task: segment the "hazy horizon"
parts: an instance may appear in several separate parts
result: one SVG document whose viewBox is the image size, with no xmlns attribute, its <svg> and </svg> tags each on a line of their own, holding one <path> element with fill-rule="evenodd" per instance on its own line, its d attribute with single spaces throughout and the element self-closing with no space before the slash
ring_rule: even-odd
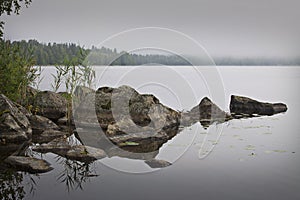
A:
<svg viewBox="0 0 300 200">
<path fill-rule="evenodd" d="M 300 2 L 295 0 L 280 1 L 276 0 L 254 0 L 250 2 L 231 0 L 219 1 L 215 0 L 185 1 L 142 1 L 131 0 L 126 2 L 120 1 L 98 1 L 94 0 L 80 1 L 69 0 L 59 1 L 34 0 L 28 8 L 23 7 L 19 16 L 1 16 L 1 20 L 5 20 L 4 38 L 12 40 L 22 40 L 35 39 L 40 42 L 73 43 L 89 48 L 93 45 L 97 45 L 112 35 L 134 28 L 149 27 L 161 27 L 178 31 L 191 37 L 201 44 L 212 57 L 249 58 L 295 58 L 300 57 L 300 27 L 297 21 L 300 17 L 298 10 Z M 111 48 L 116 48 L 120 51 L 131 49 L 128 41 L 123 41 L 115 46 L 107 46 Z M 186 54 L 193 55 L 197 53 L 192 50 Z M 179 49 L 182 44 L 177 44 Z"/>
</svg>

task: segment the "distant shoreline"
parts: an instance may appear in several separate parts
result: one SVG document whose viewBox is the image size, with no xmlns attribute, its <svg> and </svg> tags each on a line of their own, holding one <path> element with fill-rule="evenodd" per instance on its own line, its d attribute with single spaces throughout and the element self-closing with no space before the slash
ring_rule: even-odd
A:
<svg viewBox="0 0 300 200">
<path fill-rule="evenodd" d="M 6 41 L 18 47 L 23 55 L 32 55 L 36 61 L 36 65 L 40 66 L 55 65 L 64 65 L 67 61 L 73 63 L 79 63 L 92 66 L 94 65 L 105 66 L 109 65 L 116 66 L 136 66 L 143 65 L 156 66 L 160 65 L 173 66 L 205 66 L 214 64 L 218 66 L 300 66 L 300 56 L 287 58 L 288 57 L 245 57 L 223 56 L 210 56 L 202 57 L 187 55 L 181 55 L 141 54 L 133 54 L 123 51 L 119 52 L 116 48 L 112 49 L 104 47 L 99 48 L 93 47 L 90 50 L 73 43 L 41 43 L 36 40 L 23 41 L 10 41 Z"/>
</svg>

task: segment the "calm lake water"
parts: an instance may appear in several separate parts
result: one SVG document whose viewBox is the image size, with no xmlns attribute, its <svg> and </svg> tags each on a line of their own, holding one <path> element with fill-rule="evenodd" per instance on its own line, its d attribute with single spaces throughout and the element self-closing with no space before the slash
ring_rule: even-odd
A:
<svg viewBox="0 0 300 200">
<path fill-rule="evenodd" d="M 222 79 L 208 80 L 204 79 L 216 78 L 216 74 L 205 74 L 201 77 L 193 67 L 164 67 L 160 70 L 149 67 L 138 68 L 134 67 L 114 67 L 107 69 L 100 67 L 95 68 L 97 73 L 95 87 L 104 86 L 116 86 L 127 84 L 135 88 L 142 93 L 153 93 L 166 105 L 178 110 L 187 110 L 199 103 L 204 96 L 208 96 L 225 110 L 229 110 L 230 94 L 244 95 L 258 100 L 272 102 L 282 102 L 288 105 L 288 109 L 286 113 L 263 117 L 231 120 L 223 124 L 213 124 L 206 130 L 198 123 L 186 128 L 169 142 L 164 144 L 156 158 L 165 160 L 174 163 L 169 167 L 158 170 L 153 170 L 142 161 L 115 157 L 97 161 L 88 166 L 91 175 L 85 176 L 86 168 L 77 163 L 60 158 L 50 153 L 42 156 L 55 168 L 51 172 L 37 176 L 24 174 L 20 185 L 26 193 L 25 199 L 70 199 L 74 200 L 89 199 L 230 199 L 263 199 L 300 199 L 300 125 L 299 121 L 300 99 L 298 88 L 300 81 L 300 67 L 216 67 Z M 41 82 L 40 90 L 52 89 L 50 85 L 53 68 L 48 68 L 43 71 L 44 78 Z M 216 86 L 223 82 L 224 90 Z M 198 68 L 205 71 L 207 67 Z M 217 92 L 221 95 L 212 95 Z M 38 153 L 34 156 L 40 157 Z M 74 180 L 75 176 L 80 178 Z"/>
</svg>

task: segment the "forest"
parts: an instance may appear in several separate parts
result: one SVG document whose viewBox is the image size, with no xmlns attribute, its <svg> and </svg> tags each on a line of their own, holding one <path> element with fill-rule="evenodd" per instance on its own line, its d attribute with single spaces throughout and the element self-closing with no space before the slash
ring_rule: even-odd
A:
<svg viewBox="0 0 300 200">
<path fill-rule="evenodd" d="M 82 47 L 73 43 L 41 43 L 36 40 L 31 40 L 27 41 L 23 40 L 21 41 L 12 41 L 11 45 L 19 49 L 21 54 L 26 55 L 33 55 L 36 65 L 40 66 L 57 65 L 65 65 L 66 61 L 76 63 L 81 63 L 86 62 L 85 65 L 159 65 L 175 65 L 173 66 L 182 65 L 180 66 L 192 65 L 185 58 L 177 55 L 145 54 L 134 54 L 123 51 L 119 52 L 117 50 L 104 47 L 99 48 L 93 47 L 89 49 Z M 291 59 L 277 58 L 242 58 L 220 57 L 214 57 L 213 59 L 216 65 L 227 65 L 245 66 L 255 65 L 259 66 L 292 65 L 300 65 L 300 59 L 298 58 Z M 194 58 L 197 65 L 203 65 L 200 58 Z"/>
<path fill-rule="evenodd" d="M 123 51 L 118 53 L 116 49 L 111 49 L 103 47 L 99 48 L 93 47 L 91 49 L 87 49 L 73 43 L 62 43 L 64 44 L 50 43 L 46 44 L 40 43 L 36 40 L 31 40 L 27 41 L 24 40 L 20 41 L 12 41 L 11 45 L 19 49 L 21 54 L 26 55 L 33 55 L 36 65 L 42 66 L 53 65 L 64 65 L 66 61 L 73 61 L 76 63 L 88 62 L 85 64 L 92 65 L 142 65 L 152 63 L 152 64 L 169 65 L 190 65 L 187 61 L 182 58 L 178 56 L 168 55 L 148 55 L 130 54 Z"/>
</svg>

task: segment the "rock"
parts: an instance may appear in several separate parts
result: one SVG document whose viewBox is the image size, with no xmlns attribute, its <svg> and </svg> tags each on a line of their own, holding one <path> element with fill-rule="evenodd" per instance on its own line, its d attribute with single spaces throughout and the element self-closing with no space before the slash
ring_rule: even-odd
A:
<svg viewBox="0 0 300 200">
<path fill-rule="evenodd" d="M 151 159 L 153 160 L 147 160 L 144 162 L 152 168 L 162 168 L 167 167 L 171 165 L 173 165 L 167 161 L 163 160 Z"/>
<path fill-rule="evenodd" d="M 59 94 L 49 91 L 41 91 L 43 92 L 38 92 L 33 100 L 32 99 L 31 105 L 36 108 L 37 112 L 37 114 L 45 117 L 55 122 L 56 121 L 60 118 L 64 117 L 66 115 L 67 105 L 67 100 Z"/>
<path fill-rule="evenodd" d="M 79 145 L 75 145 L 73 146 L 69 145 L 65 139 L 57 139 L 47 144 L 43 144 L 32 148 L 33 150 L 34 151 L 42 153 L 46 153 L 51 152 L 71 160 L 74 160 L 82 162 L 87 162 L 87 163 L 106 157 L 106 153 L 101 149 L 87 146 Z"/>
<path fill-rule="evenodd" d="M 168 135 L 165 131 L 160 131 L 156 133 L 150 132 L 136 133 L 121 135 L 113 137 L 110 137 L 110 140 L 116 145 L 120 148 L 128 152 L 135 153 L 148 153 L 157 151 L 161 146 L 171 138 L 177 134 L 177 130 L 174 130 L 173 134 Z"/>
<path fill-rule="evenodd" d="M 43 144 L 35 146 L 32 147 L 32 150 L 41 153 L 50 153 L 48 152 L 54 153 L 60 155 L 64 155 L 71 149 L 71 145 L 68 144 L 65 138 L 57 138 L 46 144 Z"/>
<path fill-rule="evenodd" d="M 82 102 L 88 94 L 95 94 L 95 90 L 92 89 L 84 86 L 77 86 L 75 89 L 74 94 L 77 98 L 75 99 L 80 101 L 78 102 Z"/>
<path fill-rule="evenodd" d="M 53 122 L 47 118 L 46 118 L 42 116 L 37 115 L 33 115 L 29 117 L 29 120 L 32 128 L 33 134 L 40 134 L 44 132 L 46 130 L 59 130 L 59 127 Z"/>
<path fill-rule="evenodd" d="M 32 116 L 32 112 L 31 114 L 27 109 L 22 106 L 18 104 L 16 104 L 16 105 L 20 112 L 21 112 L 28 118 Z"/>
<path fill-rule="evenodd" d="M 58 120 L 56 123 L 57 124 L 60 126 L 63 125 L 67 125 L 68 123 L 68 119 L 65 115 L 65 117 L 63 117 L 59 119 Z"/>
<path fill-rule="evenodd" d="M 198 105 L 191 109 L 191 111 L 187 113 L 183 113 L 183 123 L 184 125 L 196 123 L 196 122 L 200 121 L 203 126 L 205 127 L 209 125 L 214 122 L 223 122 L 229 119 L 230 119 L 230 115 L 222 110 L 208 98 L 204 97 Z"/>
<path fill-rule="evenodd" d="M 65 157 L 71 160 L 74 160 L 87 163 L 92 162 L 99 159 L 106 157 L 106 153 L 101 149 L 91 147 L 87 146 L 79 145 L 75 145 L 77 146 L 72 146 L 72 147 L 65 155 Z"/>
<path fill-rule="evenodd" d="M 18 170 L 25 171 L 31 173 L 44 173 L 52 170 L 53 169 L 47 161 L 40 159 L 30 157 L 16 156 L 9 156 L 4 162 L 12 167 L 17 169 Z"/>
<path fill-rule="evenodd" d="M 120 157 L 132 159 L 143 160 L 150 160 L 157 156 L 159 152 L 158 150 L 156 151 L 152 151 L 145 153 L 135 153 L 131 151 L 127 151 L 117 147 L 113 147 L 108 150 L 107 149 L 107 153 L 108 157 L 116 157 L 114 156 Z"/>
<path fill-rule="evenodd" d="M 32 142 L 42 144 L 42 143 L 46 143 L 50 142 L 55 139 L 59 138 L 63 138 L 63 137 L 67 138 L 68 133 L 66 132 L 59 131 L 59 130 L 48 129 L 39 134 L 33 134 L 32 138 Z"/>
<path fill-rule="evenodd" d="M 26 92 L 26 97 L 21 99 L 17 101 L 17 103 L 25 107 L 26 109 L 29 105 L 30 107 L 32 106 L 32 102 L 34 102 L 36 96 L 39 92 L 40 91 L 32 87 L 28 86 L 27 85 Z M 27 110 L 34 111 L 32 110 L 31 109 L 31 108 Z"/>
<path fill-rule="evenodd" d="M 257 101 L 247 97 L 238 96 L 232 95 L 231 97 L 230 108 L 230 112 L 234 115 L 243 114 L 254 115 L 252 114 L 263 115 L 271 115 L 287 111 L 287 107 L 285 104 L 281 103 L 266 103 Z"/>
<path fill-rule="evenodd" d="M 77 121 L 83 124 L 90 124 L 97 127 L 97 121 L 102 129 L 107 130 L 109 125 L 114 124 L 117 122 L 119 127 L 123 124 L 133 130 L 133 127 L 140 127 L 139 131 L 141 131 L 141 127 L 151 127 L 154 129 L 161 129 L 165 127 L 173 126 L 179 124 L 180 113 L 173 110 L 161 104 L 155 96 L 147 94 L 140 94 L 132 88 L 128 86 L 123 86 L 116 88 L 104 87 L 100 88 L 94 93 L 88 93 L 75 112 L 75 117 Z M 114 135 L 113 131 L 108 134 Z M 126 120 L 126 123 L 121 122 Z"/>
<path fill-rule="evenodd" d="M 8 157 L 18 152 L 22 147 L 22 145 L 18 144 L 6 144 L 2 142 L 0 144 L 0 163 Z"/>
<path fill-rule="evenodd" d="M 1 129 L 0 135 L 0 139 L 1 141 L 5 141 L 5 143 L 11 143 L 20 144 L 27 140 L 31 139 L 32 129 L 31 129 L 29 121 L 25 115 L 17 108 L 15 104 L 2 94 L 0 96 L 0 131 Z"/>
</svg>

